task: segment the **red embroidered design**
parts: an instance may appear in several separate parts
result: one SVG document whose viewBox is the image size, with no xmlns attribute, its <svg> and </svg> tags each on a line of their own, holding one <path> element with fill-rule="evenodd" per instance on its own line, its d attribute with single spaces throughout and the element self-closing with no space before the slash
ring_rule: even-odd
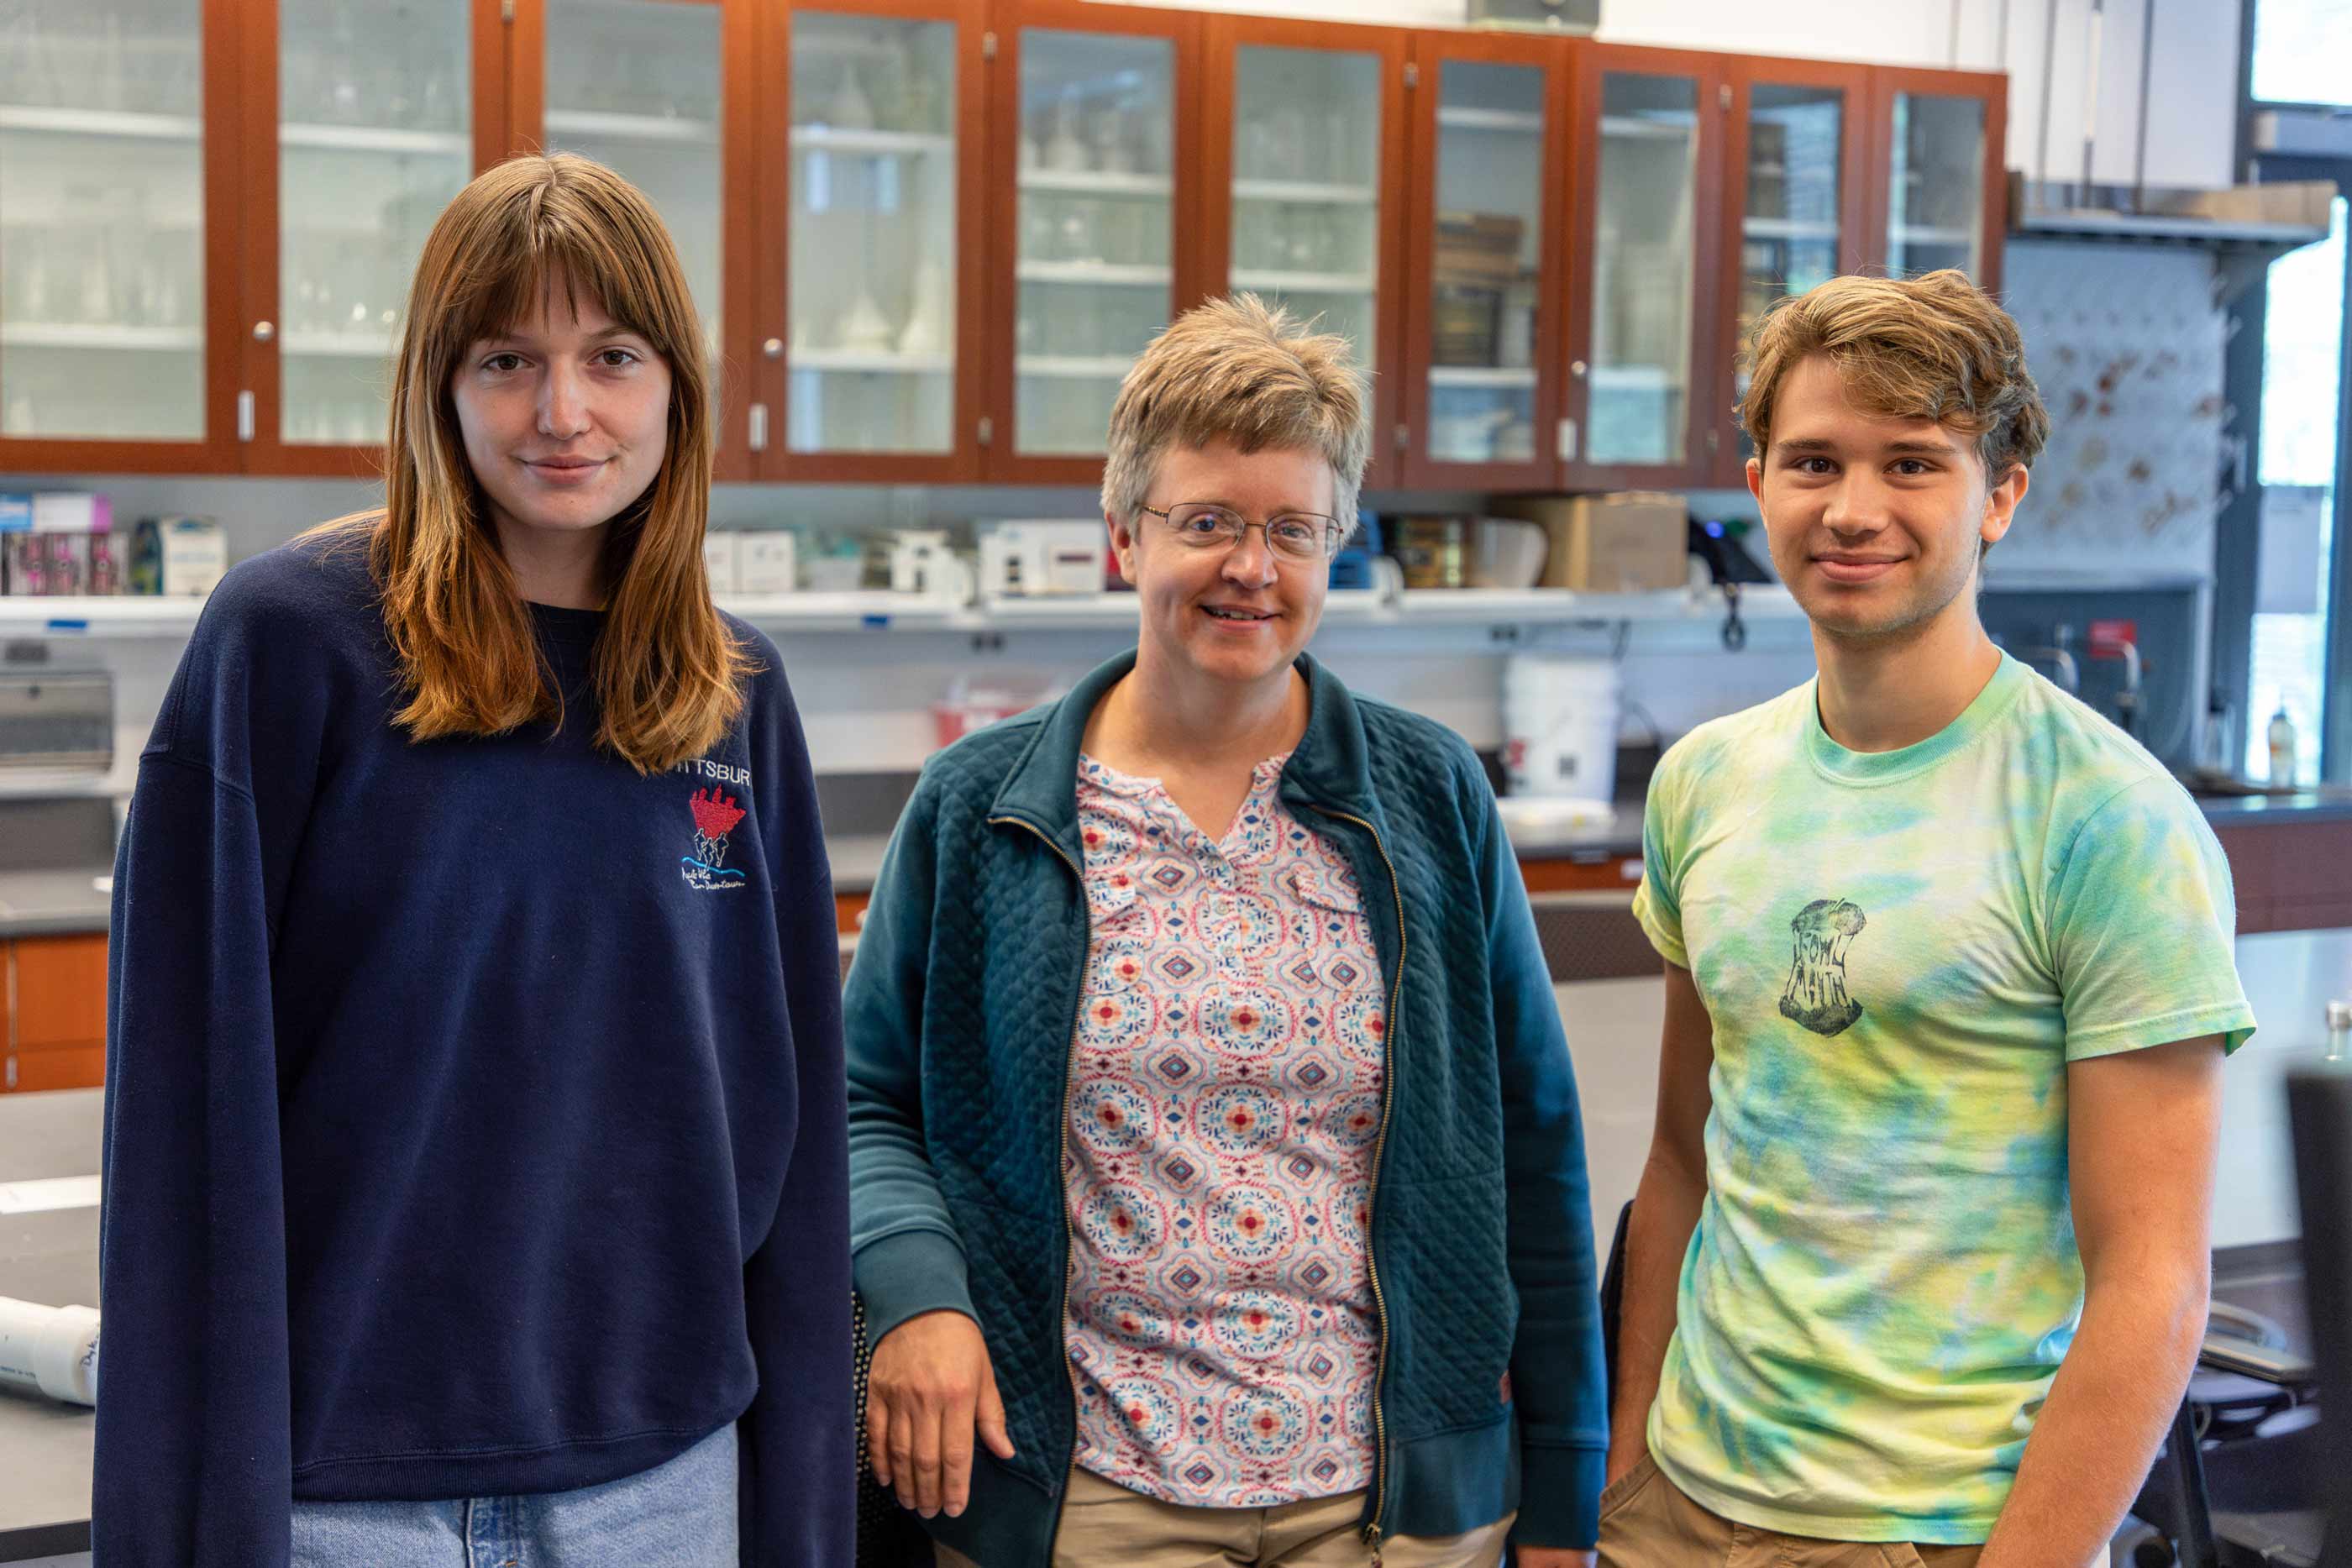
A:
<svg viewBox="0 0 2352 1568">
<path fill-rule="evenodd" d="M 716 787 L 694 792 L 690 803 L 696 827 L 695 859 L 714 872 L 722 866 L 728 848 L 728 836 L 747 813 L 732 798 L 723 796 Z"/>
</svg>

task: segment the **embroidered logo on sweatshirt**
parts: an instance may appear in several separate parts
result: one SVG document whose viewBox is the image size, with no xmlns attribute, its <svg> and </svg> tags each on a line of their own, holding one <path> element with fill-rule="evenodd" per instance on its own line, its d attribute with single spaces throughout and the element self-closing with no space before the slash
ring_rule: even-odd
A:
<svg viewBox="0 0 2352 1568">
<path fill-rule="evenodd" d="M 681 874 L 688 885 L 709 891 L 734 890 L 746 885 L 745 871 L 725 866 L 730 834 L 747 814 L 732 797 L 725 796 L 715 787 L 695 792 L 689 800 L 695 826 L 692 853 L 681 857 Z"/>
</svg>

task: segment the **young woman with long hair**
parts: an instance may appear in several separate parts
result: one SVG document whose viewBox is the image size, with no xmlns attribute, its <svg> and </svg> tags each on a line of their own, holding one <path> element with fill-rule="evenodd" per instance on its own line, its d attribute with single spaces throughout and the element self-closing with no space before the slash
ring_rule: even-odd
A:
<svg viewBox="0 0 2352 1568">
<path fill-rule="evenodd" d="M 711 468 L 711 392 L 691 300 L 670 240 L 645 197 L 601 165 L 565 156 L 517 158 L 481 175 L 440 216 L 418 264 L 393 391 L 385 504 L 236 566 L 207 603 L 144 752 L 117 863 L 101 1255 L 106 1335 L 92 1530 L 99 1563 L 250 1568 L 524 1562 L 555 1567 L 847 1563 L 853 1478 L 844 1084 L 835 916 L 805 743 L 773 645 L 713 606 L 700 564 Z"/>
</svg>

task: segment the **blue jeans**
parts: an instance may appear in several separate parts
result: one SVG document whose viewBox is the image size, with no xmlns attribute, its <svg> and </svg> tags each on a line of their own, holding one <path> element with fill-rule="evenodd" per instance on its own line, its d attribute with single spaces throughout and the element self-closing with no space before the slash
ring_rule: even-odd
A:
<svg viewBox="0 0 2352 1568">
<path fill-rule="evenodd" d="M 737 1568 L 737 1432 L 730 1422 L 667 1464 L 604 1485 L 556 1493 L 425 1502 L 294 1502 L 291 1568 Z"/>
</svg>

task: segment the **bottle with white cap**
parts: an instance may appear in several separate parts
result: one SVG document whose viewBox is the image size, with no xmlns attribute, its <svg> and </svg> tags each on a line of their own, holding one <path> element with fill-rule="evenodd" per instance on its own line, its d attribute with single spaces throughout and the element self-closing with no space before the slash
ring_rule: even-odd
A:
<svg viewBox="0 0 2352 1568">
<path fill-rule="evenodd" d="M 52 1307 L 0 1296 L 0 1383 L 62 1401 L 94 1406 L 97 1389 L 100 1312 L 87 1306 Z"/>
</svg>

